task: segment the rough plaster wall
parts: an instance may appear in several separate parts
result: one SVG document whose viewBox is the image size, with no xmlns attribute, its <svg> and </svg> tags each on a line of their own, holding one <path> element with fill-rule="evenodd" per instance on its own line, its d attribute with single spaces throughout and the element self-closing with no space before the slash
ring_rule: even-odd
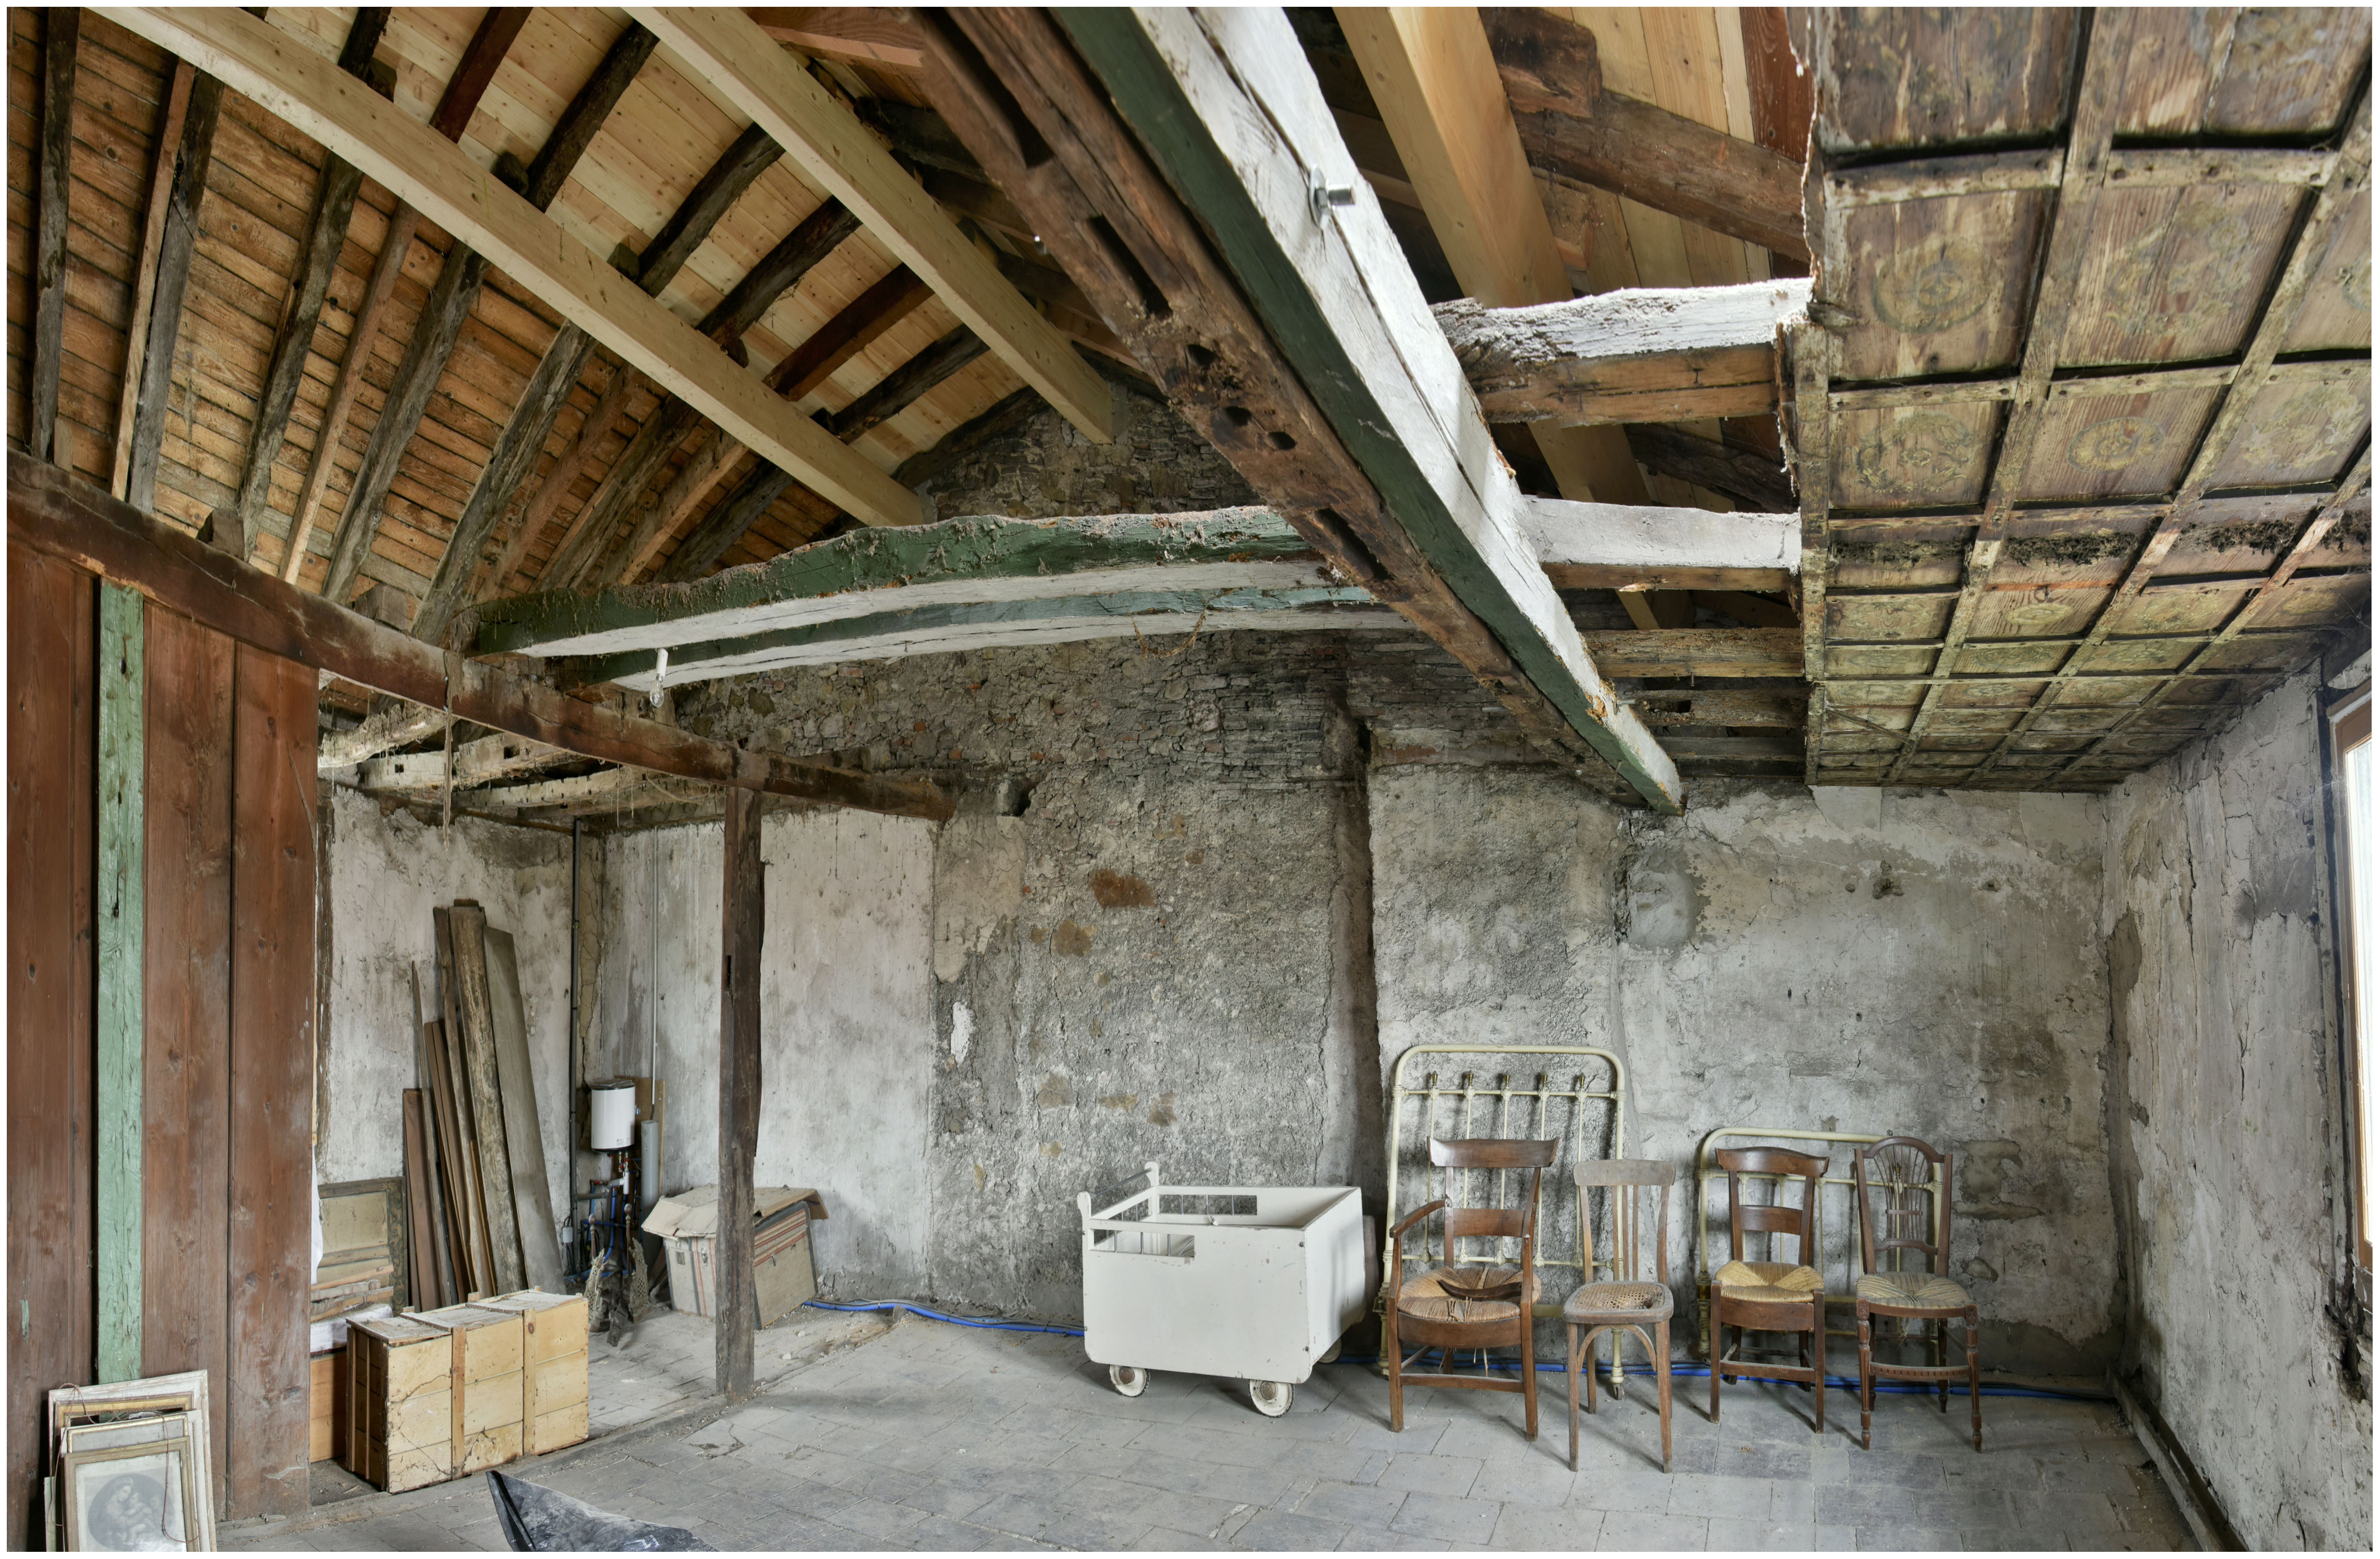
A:
<svg viewBox="0 0 2380 1559">
<path fill-rule="evenodd" d="M 2329 1313 L 2341 1246 L 2337 1038 L 2323 916 L 2328 909 L 2315 677 L 2307 672 L 2268 695 L 2228 729 L 2130 780 L 2110 798 L 2105 912 L 2115 1024 L 2108 1118 L 2125 1219 L 2132 1325 L 2127 1360 L 2251 1547 L 2371 1548 L 2373 1417 L 2367 1390 L 2341 1372 L 2347 1339 Z"/>
<path fill-rule="evenodd" d="M 992 514 L 1022 518 L 1124 513 L 1170 513 L 1257 504 L 1258 500 L 1232 468 L 1172 408 L 1141 387 L 1108 380 L 1116 412 L 1115 437 L 1107 445 L 1093 444 L 1043 402 L 1015 427 L 979 446 L 918 485 L 921 493 L 935 502 L 940 518 Z"/>
<path fill-rule="evenodd" d="M 547 1171 L 557 1222 L 566 1215 L 570 841 L 560 835 L 462 818 L 444 828 L 427 827 L 402 810 L 383 818 L 376 802 L 349 787 L 334 790 L 330 849 L 333 940 L 328 1053 L 323 1072 L 327 1119 L 316 1170 L 322 1184 L 403 1174 L 401 1091 L 416 1083 L 412 972 L 419 971 L 423 1017 L 434 1019 L 440 1011 L 431 908 L 465 897 L 479 901 L 492 928 L 511 932 L 515 941 Z"/>
<path fill-rule="evenodd" d="M 1622 812 L 1544 773 L 1443 767 L 1387 770 L 1372 778 L 1381 1061 L 1424 1041 L 1592 1044 L 1615 1051 L 1630 1070 L 1629 1153 L 1690 1164 L 1703 1133 L 1725 1124 L 1912 1134 L 1954 1151 L 1953 1267 L 1980 1302 L 1988 1367 L 2019 1371 L 2095 1372 L 2113 1353 L 2115 1271 L 2097 1072 L 2107 1032 L 2097 924 L 2102 803 L 2090 798 L 1966 796 L 1922 791 L 1828 793 L 1824 808 L 1799 786 L 1703 783 L 1684 818 Z M 1671 1257 L 1686 1315 L 1691 1252 L 1682 1209 Z M 1834 1218 L 1828 1245 L 1840 1261 L 1849 1221 Z"/>
</svg>

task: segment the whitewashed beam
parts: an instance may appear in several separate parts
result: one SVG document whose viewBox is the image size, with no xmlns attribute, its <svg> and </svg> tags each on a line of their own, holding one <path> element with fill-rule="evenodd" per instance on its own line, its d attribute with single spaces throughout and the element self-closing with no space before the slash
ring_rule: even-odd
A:
<svg viewBox="0 0 2380 1559">
<path fill-rule="evenodd" d="M 1773 591 L 1786 589 L 1800 562 L 1800 518 L 1794 514 L 1723 513 L 1698 509 L 1619 505 L 1529 497 L 1524 500 L 1527 529 L 1547 575 L 1559 589 L 1594 588 Z"/>
</svg>

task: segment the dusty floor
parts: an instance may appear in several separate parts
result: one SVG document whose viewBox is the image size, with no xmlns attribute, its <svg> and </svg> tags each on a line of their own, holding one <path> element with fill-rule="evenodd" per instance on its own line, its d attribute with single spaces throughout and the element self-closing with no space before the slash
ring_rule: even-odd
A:
<svg viewBox="0 0 2380 1559">
<path fill-rule="evenodd" d="M 1548 1374 L 1538 1441 L 1523 1438 L 1518 1397 L 1466 1392 L 1409 1392 L 1404 1432 L 1386 1429 L 1386 1382 L 1366 1367 L 1343 1364 L 1319 1370 L 1281 1420 L 1256 1415 L 1240 1382 L 1160 1374 L 1137 1400 L 1118 1397 L 1074 1338 L 973 1330 L 907 1319 L 895 1326 L 807 1311 L 800 1325 L 761 1334 L 762 1395 L 735 1412 L 699 1411 L 709 1325 L 671 1317 L 591 1370 L 597 1421 L 619 1424 L 629 1402 L 695 1407 L 646 1429 L 624 1428 L 512 1470 L 619 1514 L 686 1526 L 720 1549 L 2166 1549 L 2192 1547 L 2178 1509 L 2110 1406 L 2015 1396 L 1985 1399 L 1985 1452 L 1968 1448 L 1963 1401 L 1946 1419 L 1917 1396 L 1879 1397 L 1875 1451 L 1859 1450 L 1855 1396 L 1830 1391 L 1828 1433 L 1812 1434 L 1800 1390 L 1742 1384 L 1727 1390 L 1720 1425 L 1706 1421 L 1706 1382 L 1676 1380 L 1674 1473 L 1662 1474 L 1647 1386 L 1582 1423 L 1581 1471 L 1570 1473 L 1560 1376 Z M 396 1495 L 360 1492 L 294 1520 L 225 1529 L 225 1549 L 419 1550 L 504 1546 L 480 1478 Z"/>
</svg>

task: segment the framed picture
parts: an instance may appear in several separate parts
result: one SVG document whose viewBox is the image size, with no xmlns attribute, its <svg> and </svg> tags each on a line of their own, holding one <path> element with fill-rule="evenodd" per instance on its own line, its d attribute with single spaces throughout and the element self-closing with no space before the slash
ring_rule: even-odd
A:
<svg viewBox="0 0 2380 1559">
<path fill-rule="evenodd" d="M 135 1381 L 58 1388 L 48 1393 L 50 1466 L 55 1475 L 55 1514 L 48 1528 L 53 1544 L 64 1544 L 64 1524 L 73 1516 L 72 1489 L 64 1473 L 64 1458 L 70 1450 L 103 1450 L 124 1445 L 140 1446 L 180 1435 L 187 1443 L 183 1455 L 193 1492 L 184 1507 L 191 1512 L 197 1541 L 186 1543 L 188 1551 L 213 1548 L 211 1411 L 207 1371 L 196 1370 Z"/>
<path fill-rule="evenodd" d="M 61 1458 L 59 1476 L 68 1552 L 196 1552 L 206 1545 L 195 1524 L 199 1498 L 190 1438 L 177 1437 L 71 1452 Z"/>
<path fill-rule="evenodd" d="M 176 1411 L 67 1426 L 60 1445 L 62 1467 L 67 1459 L 96 1452 L 159 1445 L 176 1442 L 187 1443 L 192 1489 L 183 1504 L 188 1516 L 183 1529 L 187 1535 L 186 1551 L 211 1551 L 215 1547 L 205 1419 L 188 1412 Z"/>
</svg>

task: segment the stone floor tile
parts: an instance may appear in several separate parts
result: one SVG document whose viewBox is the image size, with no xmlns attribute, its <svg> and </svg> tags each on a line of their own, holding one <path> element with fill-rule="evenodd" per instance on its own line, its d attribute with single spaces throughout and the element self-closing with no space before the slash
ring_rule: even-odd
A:
<svg viewBox="0 0 2380 1559">
<path fill-rule="evenodd" d="M 918 1488 L 898 1497 L 896 1502 L 944 1519 L 954 1521 L 964 1520 L 995 1498 L 995 1492 L 987 1488 L 962 1488 L 929 1480 Z"/>
<path fill-rule="evenodd" d="M 865 1496 L 858 1496 L 826 1518 L 834 1525 L 868 1537 L 909 1541 L 905 1535 L 920 1522 L 928 1518 L 926 1513 L 916 1508 Z"/>
<path fill-rule="evenodd" d="M 2108 1495 L 2095 1490 L 2057 1489 L 2015 1492 L 2007 1495 L 2012 1516 L 2011 1526 L 2021 1530 L 2063 1531 L 2071 1534 L 2122 1530 L 2125 1524 Z"/>
<path fill-rule="evenodd" d="M 1450 1541 L 1483 1542 L 1491 1539 L 1503 1507 L 1499 1504 L 1425 1492 L 1409 1492 L 1389 1529 Z"/>
<path fill-rule="evenodd" d="M 978 1507 L 969 1516 L 970 1524 L 1026 1537 L 1038 1537 L 1067 1513 L 1063 1506 L 1016 1493 L 1000 1493 Z"/>
<path fill-rule="evenodd" d="M 1740 1478 L 1720 1478 L 1713 1475 L 1687 1474 L 1671 1479 L 1670 1512 L 1676 1515 L 1767 1521 L 1772 1515 L 1772 1487 L 1767 1480 Z"/>
<path fill-rule="evenodd" d="M 1355 1529 L 1342 1543 L 1341 1551 L 1393 1551 L 1448 1552 L 1452 1545 L 1446 1541 L 1390 1530 Z"/>
<path fill-rule="evenodd" d="M 1402 1431 L 1390 1431 L 1383 1417 L 1379 1421 L 1360 1419 L 1342 1443 L 1354 1448 L 1399 1454 L 1427 1455 L 1435 1452 L 1450 1425 L 1444 1419 L 1418 1419 L 1409 1412 Z"/>
<path fill-rule="evenodd" d="M 929 1514 L 905 1529 L 905 1540 L 920 1552 L 970 1552 L 984 1546 L 986 1529 Z"/>
<path fill-rule="evenodd" d="M 1097 1511 L 1151 1525 L 1181 1530 L 1213 1533 L 1243 1508 L 1237 1503 L 1100 1477 L 1085 1477 L 1062 1497 L 1062 1503 L 1075 1508 Z"/>
<path fill-rule="evenodd" d="M 1712 1474 L 1722 1477 L 1779 1480 L 1808 1481 L 1813 1476 L 1815 1452 L 1808 1447 L 1769 1441 L 1721 1439 L 1714 1443 Z"/>
<path fill-rule="evenodd" d="M 1575 1484 L 1568 1504 L 1607 1511 L 1661 1515 L 1669 1512 L 1671 1479 L 1656 1471 L 1639 1470 L 1618 1475 L 1596 1476 L 1582 1472 Z"/>
<path fill-rule="evenodd" d="M 1635 1512 L 1613 1512 L 1607 1515 L 1598 1534 L 1598 1551 L 1699 1551 L 1707 1547 L 1708 1521 L 1700 1517 Z"/>
<path fill-rule="evenodd" d="M 1859 1551 L 1956 1551 L 1961 1548 L 1962 1533 L 1957 1529 L 1910 1527 L 1882 1529 L 1861 1527 L 1856 1530 L 1856 1546 Z"/>
<path fill-rule="evenodd" d="M 1261 1551 L 1334 1551 L 1353 1529 L 1348 1524 L 1306 1515 L 1267 1510 L 1242 1527 L 1230 1544 L 1232 1548 Z"/>
<path fill-rule="evenodd" d="M 1454 1496 L 1465 1495 L 1476 1480 L 1483 1464 L 1476 1458 L 1439 1455 L 1393 1455 L 1376 1480 L 1378 1487 L 1412 1492 L 1420 1492 Z"/>
<path fill-rule="evenodd" d="M 1938 1488 L 1944 1484 L 1941 1458 L 1926 1454 L 1871 1450 L 1853 1455 L 1850 1461 L 1850 1481 L 1853 1484 L 1888 1484 L 1914 1489 Z"/>
<path fill-rule="evenodd" d="M 1815 1518 L 1815 1485 L 1806 1480 L 1775 1480 L 1770 1482 L 1770 1506 L 1767 1518 L 1773 1523 L 1794 1524 L 1811 1524 Z"/>
<path fill-rule="evenodd" d="M 1814 1547 L 1817 1529 L 1809 1524 L 1718 1517 L 1709 1521 L 1706 1542 L 1711 1551 L 1752 1552 L 1808 1550 Z"/>
<path fill-rule="evenodd" d="M 1491 1538 L 1493 1547 L 1521 1551 L 1590 1551 L 1595 1548 L 1606 1514 L 1585 1506 L 1551 1508 L 1518 1503 L 1505 1504 Z"/>
<path fill-rule="evenodd" d="M 1305 1494 L 1294 1509 L 1299 1513 L 1366 1528 L 1387 1529 L 1404 1501 L 1406 1492 L 1372 1485 L 1357 1485 L 1325 1480 Z"/>
<path fill-rule="evenodd" d="M 1206 1535 L 1193 1534 L 1159 1527 L 1153 1528 L 1126 1546 L 1126 1551 L 1172 1552 L 1221 1551 L 1230 1546 Z"/>
<path fill-rule="evenodd" d="M 1572 1473 L 1566 1465 L 1566 1446 L 1538 1445 L 1517 1457 L 1508 1456 L 1488 1460 L 1467 1492 L 1469 1497 L 1503 1502 L 1518 1501 L 1551 1506 L 1566 1504 L 1581 1475 Z"/>
<path fill-rule="evenodd" d="M 1961 1535 L 1961 1548 L 1971 1552 L 2064 1550 L 2070 1546 L 2066 1534 L 2035 1530 L 1995 1529 L 1965 1531 Z"/>
</svg>

